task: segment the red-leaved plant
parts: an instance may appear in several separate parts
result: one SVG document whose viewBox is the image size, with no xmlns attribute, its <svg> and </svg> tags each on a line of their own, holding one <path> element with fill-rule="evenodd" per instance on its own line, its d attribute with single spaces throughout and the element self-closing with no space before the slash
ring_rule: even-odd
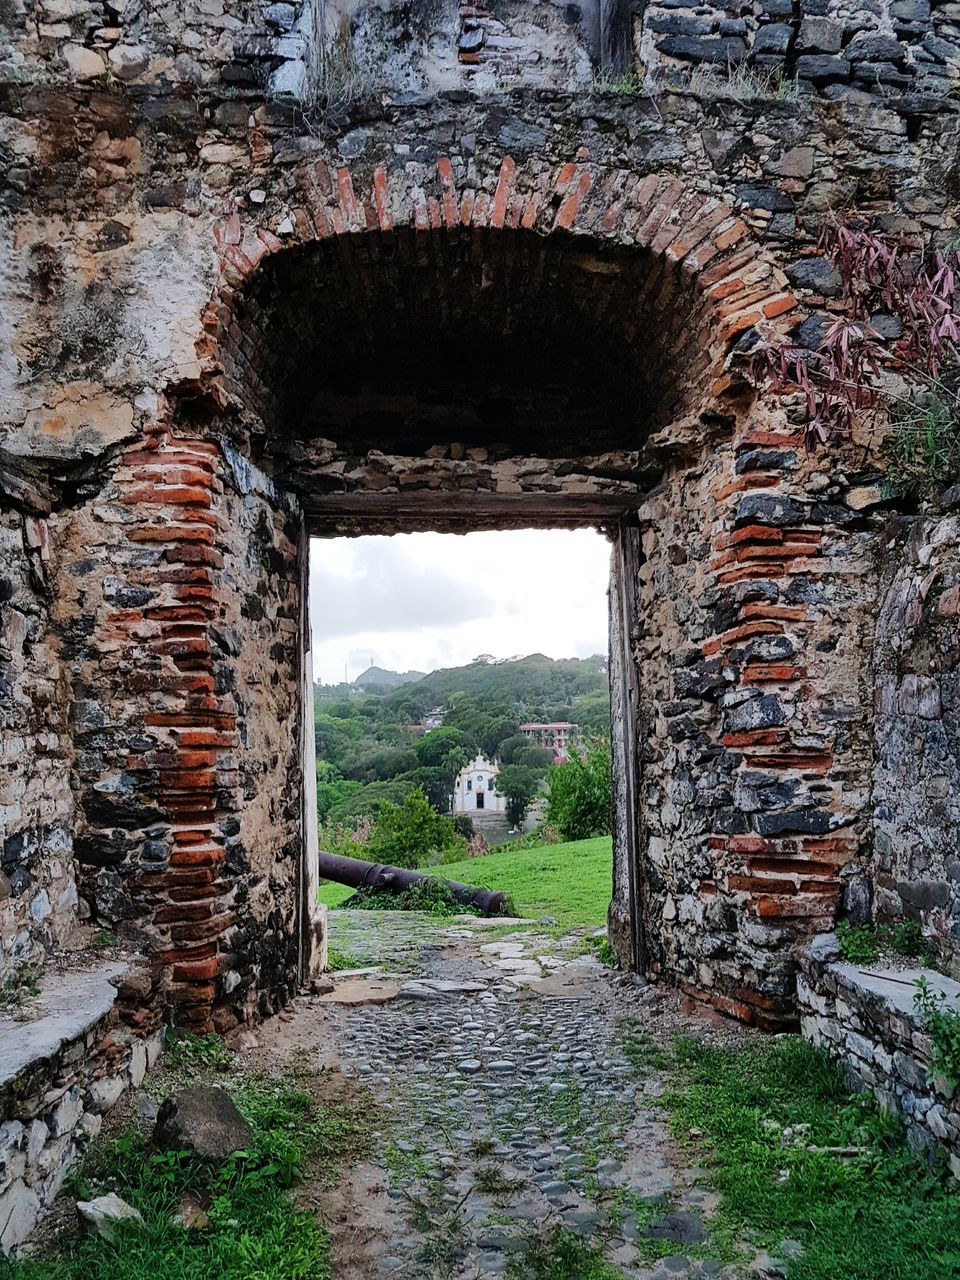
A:
<svg viewBox="0 0 960 1280">
<path fill-rule="evenodd" d="M 959 391 L 950 373 L 960 367 L 960 253 L 955 249 L 945 252 L 931 246 L 920 252 L 906 252 L 898 239 L 854 222 L 824 226 L 817 249 L 832 262 L 840 276 L 843 313 L 830 323 L 817 350 L 786 344 L 762 344 L 749 357 L 753 376 L 785 392 L 801 391 L 805 398 L 804 423 L 806 447 L 812 450 L 835 434 L 848 431 L 856 414 L 886 406 L 914 409 L 931 396 L 950 402 L 954 422 L 960 415 Z M 870 320 L 879 313 L 896 318 L 899 334 L 890 340 L 881 335 Z"/>
</svg>

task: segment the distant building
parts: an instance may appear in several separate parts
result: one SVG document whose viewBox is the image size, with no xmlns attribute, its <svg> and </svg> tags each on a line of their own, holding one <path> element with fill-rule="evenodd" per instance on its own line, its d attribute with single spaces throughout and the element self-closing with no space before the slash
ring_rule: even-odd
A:
<svg viewBox="0 0 960 1280">
<path fill-rule="evenodd" d="M 461 770 L 456 779 L 452 803 L 453 815 L 468 814 L 472 816 L 480 812 L 499 815 L 506 813 L 506 798 L 496 791 L 497 765 L 479 754 L 475 759 Z"/>
<path fill-rule="evenodd" d="M 554 752 L 555 758 L 559 761 L 567 759 L 569 746 L 578 740 L 579 726 L 570 722 L 559 722 L 543 723 L 529 722 L 520 725 L 520 732 L 534 744 Z"/>
</svg>

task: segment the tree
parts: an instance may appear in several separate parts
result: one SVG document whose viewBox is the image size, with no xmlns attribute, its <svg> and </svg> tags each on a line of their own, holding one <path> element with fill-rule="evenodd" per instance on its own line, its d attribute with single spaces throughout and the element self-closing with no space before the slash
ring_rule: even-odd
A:
<svg viewBox="0 0 960 1280">
<path fill-rule="evenodd" d="M 487 758 L 492 759 L 496 757 L 500 744 L 506 739 L 518 733 L 519 725 L 515 717 L 508 715 L 497 715 L 490 718 L 483 730 L 480 739 L 480 747 L 482 752 Z"/>
<path fill-rule="evenodd" d="M 334 811 L 341 819 L 347 812 L 351 799 L 364 788 L 359 782 L 344 780 L 327 781 L 318 779 L 317 788 L 317 802 L 318 820 L 322 823 L 328 819 Z"/>
<path fill-rule="evenodd" d="M 456 843 L 456 833 L 451 820 L 436 813 L 422 789 L 418 787 L 407 796 L 402 805 L 384 803 L 380 808 L 369 844 L 370 851 L 377 860 L 400 867 L 411 868 L 423 865 L 433 860 Z"/>
<path fill-rule="evenodd" d="M 541 777 L 548 767 L 554 763 L 555 757 L 552 750 L 529 743 L 524 748 L 516 750 L 513 754 L 513 763 L 533 769 Z"/>
<path fill-rule="evenodd" d="M 459 728 L 443 725 L 427 733 L 416 742 L 415 750 L 418 762 L 423 767 L 449 767 L 451 752 L 463 757 L 457 769 L 461 768 L 469 756 L 476 754 L 476 741 Z"/>
<path fill-rule="evenodd" d="M 611 829 L 611 756 L 609 740 L 600 739 L 588 747 L 585 759 L 575 754 L 566 762 L 552 766 L 547 775 L 548 786 L 547 821 L 558 829 L 567 840 L 585 839 L 609 833 Z"/>
<path fill-rule="evenodd" d="M 496 776 L 495 785 L 498 792 L 506 797 L 508 818 L 512 825 L 520 827 L 534 798 L 538 792 L 540 780 L 536 771 L 523 765 L 510 764 L 501 768 Z"/>
<path fill-rule="evenodd" d="M 497 749 L 496 755 L 501 764 L 514 764 L 515 752 L 526 749 L 530 744 L 530 739 L 518 732 L 501 741 Z"/>
</svg>

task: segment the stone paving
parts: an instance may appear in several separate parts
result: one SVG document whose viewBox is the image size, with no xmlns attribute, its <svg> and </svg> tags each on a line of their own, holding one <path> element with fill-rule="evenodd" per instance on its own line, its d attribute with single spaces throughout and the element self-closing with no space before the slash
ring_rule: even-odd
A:
<svg viewBox="0 0 960 1280">
<path fill-rule="evenodd" d="M 487 1276 L 528 1276 L 530 1244 L 564 1230 L 599 1248 L 622 1276 L 642 1280 L 680 1280 L 741 1274 L 710 1255 L 710 1219 L 714 1203 L 701 1171 L 683 1168 L 655 1100 L 664 1086 L 654 1070 L 638 1070 L 626 1052 L 632 1035 L 662 1017 L 664 993 L 604 968 L 582 932 L 562 937 L 531 922 L 511 924 L 462 918 L 442 921 L 405 913 L 333 912 L 330 938 L 343 951 L 363 958 L 367 974 L 334 974 L 338 990 L 311 1003 L 323 1008 L 326 1061 L 370 1089 L 376 1117 L 374 1141 L 381 1188 L 392 1203 L 374 1266 L 348 1274 L 464 1280 Z M 393 981 L 396 996 L 378 1005 L 340 1004 L 338 992 L 362 981 Z"/>
</svg>

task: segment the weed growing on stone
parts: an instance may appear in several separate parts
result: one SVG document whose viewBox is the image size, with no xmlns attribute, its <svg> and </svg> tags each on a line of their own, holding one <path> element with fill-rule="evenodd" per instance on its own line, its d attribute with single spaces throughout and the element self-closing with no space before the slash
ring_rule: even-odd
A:
<svg viewBox="0 0 960 1280">
<path fill-rule="evenodd" d="M 643 1075 L 648 1073 L 665 1071 L 670 1067 L 672 1060 L 670 1054 L 647 1033 L 639 1031 L 635 1022 L 629 1021 L 625 1025 L 621 1041 L 621 1046 L 626 1059 L 638 1074 Z"/>
<path fill-rule="evenodd" d="M 366 963 L 365 959 L 352 953 L 344 951 L 331 944 L 328 948 L 326 969 L 330 972 L 341 972 L 365 967 Z"/>
<path fill-rule="evenodd" d="M 39 977 L 39 970 L 31 965 L 22 965 L 7 975 L 0 984 L 0 1014 L 7 1013 L 17 1018 L 26 1015 L 28 1002 L 40 994 Z"/>
<path fill-rule="evenodd" d="M 166 1034 L 166 1045 L 167 1059 L 169 1066 L 176 1070 L 204 1067 L 219 1071 L 226 1071 L 231 1064 L 231 1055 L 222 1038 L 214 1032 L 201 1035 L 188 1031 L 168 1027 Z"/>
<path fill-rule="evenodd" d="M 795 1035 L 754 1042 L 736 1051 L 685 1039 L 677 1042 L 674 1084 L 663 1097 L 677 1139 L 701 1147 L 700 1159 L 709 1165 L 722 1202 L 713 1228 L 712 1250 L 723 1245 L 731 1254 L 745 1235 L 774 1255 L 783 1252 L 784 1240 L 795 1242 L 787 1269 L 790 1280 L 888 1280 L 939 1280 L 960 1274 L 960 1189 L 907 1147 L 899 1121 L 883 1114 L 869 1094 L 850 1095 L 838 1065 Z"/>
<path fill-rule="evenodd" d="M 605 1260 L 601 1247 L 589 1244 L 571 1232 L 560 1230 L 547 1236 L 535 1238 L 526 1248 L 511 1259 L 505 1273 L 508 1280 L 623 1280 L 623 1273 Z"/>
<path fill-rule="evenodd" d="M 902 921 L 891 926 L 879 925 L 852 925 L 847 921 L 841 921 L 837 927 L 838 944 L 841 956 L 850 963 L 862 965 L 875 963 L 884 952 L 891 952 L 902 957 L 915 958 L 924 964 L 932 964 L 934 957 L 918 923 L 914 921 Z"/>
<path fill-rule="evenodd" d="M 801 95 L 797 81 L 783 78 L 775 72 L 767 73 L 744 64 L 733 64 L 723 69 L 705 66 L 696 67 L 689 78 L 689 88 L 695 95 L 708 99 L 715 98 L 741 102 L 764 101 L 797 101 Z"/>
<path fill-rule="evenodd" d="M 633 73 L 625 73 L 617 75 L 605 71 L 594 76 L 591 87 L 592 92 L 598 94 L 625 95 L 637 95 L 641 90 L 641 83 Z"/>
<path fill-rule="evenodd" d="M 960 1012 L 946 1007 L 946 996 L 941 992 L 934 992 L 925 977 L 917 979 L 913 1006 L 923 1020 L 934 1047 L 933 1062 L 933 1074 L 944 1078 L 954 1091 L 960 1083 Z"/>
<path fill-rule="evenodd" d="M 843 958 L 853 964 L 867 964 L 875 962 L 881 953 L 881 943 L 874 929 L 868 925 L 853 926 L 847 921 L 841 921 L 836 929 L 840 953 Z"/>
<path fill-rule="evenodd" d="M 179 1280 L 251 1280 L 330 1280 L 328 1236 L 311 1213 L 297 1207 L 288 1193 L 303 1177 L 314 1153 L 322 1147 L 325 1165 L 332 1169 L 339 1154 L 354 1150 L 364 1128 L 355 1108 L 319 1105 L 308 1090 L 289 1077 L 244 1076 L 237 1082 L 234 1099 L 254 1131 L 253 1145 L 217 1168 L 186 1154 L 151 1150 L 145 1133 L 131 1129 L 90 1152 L 78 1179 L 78 1191 L 88 1196 L 115 1191 L 142 1214 L 142 1223 L 121 1223 L 112 1241 L 93 1236 L 68 1240 L 55 1260 L 0 1264 L 2 1280 L 154 1280 L 175 1276 Z M 185 1196 L 202 1205 L 210 1224 L 186 1230 L 178 1215 Z"/>
<path fill-rule="evenodd" d="M 474 1175 L 474 1186 L 478 1192 L 495 1196 L 503 1196 L 515 1193 L 524 1186 L 523 1180 L 511 1179 L 504 1172 L 502 1166 L 495 1164 L 488 1164 L 477 1169 Z"/>
<path fill-rule="evenodd" d="M 896 404 L 892 413 L 893 430 L 886 448 L 887 467 L 885 490 L 888 495 L 913 494 L 922 497 L 934 496 L 956 480 L 960 473 L 960 431 L 958 427 L 956 397 L 951 402 L 948 396 L 933 391 L 926 400 L 919 403 Z"/>
</svg>

